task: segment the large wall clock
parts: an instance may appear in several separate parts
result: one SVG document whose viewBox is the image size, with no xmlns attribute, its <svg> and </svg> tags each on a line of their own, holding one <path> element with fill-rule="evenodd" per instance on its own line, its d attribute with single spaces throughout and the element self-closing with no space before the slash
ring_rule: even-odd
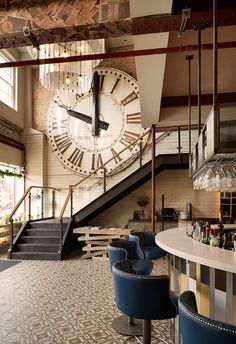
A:
<svg viewBox="0 0 236 344">
<path fill-rule="evenodd" d="M 136 80 L 129 75 L 122 71 L 110 68 L 97 68 L 98 84 L 96 95 L 94 86 L 87 94 L 77 99 L 74 93 L 66 93 L 61 91 L 56 94 L 49 108 L 48 114 L 47 131 L 48 140 L 53 151 L 64 166 L 71 171 L 77 174 L 83 175 L 87 175 L 119 152 L 146 131 L 141 125 L 141 118 L 138 85 Z M 139 142 L 119 155 L 107 165 L 107 174 L 112 174 L 118 171 L 132 162 L 132 157 L 136 156 L 139 149 Z M 104 173 L 100 169 L 96 175 L 100 176 Z M 143 138 L 143 144 L 146 143 L 148 134 Z"/>
</svg>

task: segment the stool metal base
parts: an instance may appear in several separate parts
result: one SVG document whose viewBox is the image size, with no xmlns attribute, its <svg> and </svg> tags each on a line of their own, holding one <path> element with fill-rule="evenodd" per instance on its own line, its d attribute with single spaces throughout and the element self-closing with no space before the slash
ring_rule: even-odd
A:
<svg viewBox="0 0 236 344">
<path fill-rule="evenodd" d="M 130 336 L 138 336 L 142 335 L 142 320 L 138 319 L 134 319 L 134 323 L 130 324 L 129 325 L 128 318 L 126 315 L 121 315 L 113 320 L 111 325 L 113 329 L 114 330 L 119 333 L 123 335 Z"/>
</svg>

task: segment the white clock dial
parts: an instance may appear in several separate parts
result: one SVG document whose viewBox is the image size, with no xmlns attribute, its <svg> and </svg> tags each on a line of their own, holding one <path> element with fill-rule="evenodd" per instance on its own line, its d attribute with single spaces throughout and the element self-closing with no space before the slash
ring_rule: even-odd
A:
<svg viewBox="0 0 236 344">
<path fill-rule="evenodd" d="M 139 98 L 137 82 L 127 74 L 118 70 L 107 68 L 97 68 L 100 79 L 99 98 L 99 126 L 98 135 L 94 136 L 92 133 L 92 118 L 94 115 L 94 104 L 92 90 L 78 100 L 76 100 L 74 95 L 63 92 L 58 92 L 55 96 L 53 101 L 49 109 L 48 118 L 47 133 L 51 147 L 58 158 L 66 168 L 78 174 L 87 175 L 100 166 L 127 146 L 145 132 L 141 125 L 141 119 Z M 136 156 L 139 149 L 139 142 L 119 155 L 106 166 L 108 175 L 117 172 L 117 166 L 126 167 L 128 162 L 132 162 L 132 156 Z M 98 170 L 97 175 L 102 177 L 103 171 Z M 144 144 L 148 138 L 144 137 Z"/>
</svg>

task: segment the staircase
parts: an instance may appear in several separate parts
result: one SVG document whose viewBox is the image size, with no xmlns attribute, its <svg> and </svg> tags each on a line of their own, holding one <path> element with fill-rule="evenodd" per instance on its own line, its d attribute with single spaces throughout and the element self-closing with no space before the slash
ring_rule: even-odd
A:
<svg viewBox="0 0 236 344">
<path fill-rule="evenodd" d="M 45 220 L 30 222 L 26 222 L 21 229 L 17 235 L 14 241 L 13 249 L 10 253 L 11 259 L 24 260 L 60 260 L 61 258 L 60 235 L 61 227 L 56 221 L 56 219 L 52 219 L 50 220 Z M 65 232 L 68 222 L 63 222 L 63 232 Z"/>
<path fill-rule="evenodd" d="M 79 226 L 84 226 L 88 224 L 90 220 L 97 216 L 146 182 L 151 179 L 151 166 L 150 155 L 147 154 L 145 159 L 146 163 L 142 166 L 137 165 L 137 169 L 127 177 L 118 182 L 105 192 L 101 189 L 99 180 L 94 185 L 98 185 L 100 190 L 95 199 L 75 213 L 73 211 L 74 204 L 73 199 L 73 193 L 77 186 L 87 178 L 84 178 L 76 184 L 69 187 L 67 196 L 58 219 L 61 224 L 58 224 L 55 218 L 55 188 L 42 186 L 38 187 L 34 186 L 29 187 L 10 215 L 11 227 L 11 247 L 9 250 L 9 258 L 20 259 L 60 260 L 78 244 L 76 239 L 73 233 L 73 229 Z M 176 154 L 176 138 L 177 132 L 173 132 L 172 136 L 168 130 L 159 136 L 156 140 L 156 145 L 160 141 L 166 138 L 165 143 L 158 148 L 158 154 L 155 159 L 155 173 L 157 174 L 166 169 L 187 169 L 189 161 L 188 154 L 179 152 L 185 148 L 180 145 L 180 135 L 178 135 L 178 144 L 179 154 Z M 52 199 L 51 208 L 47 206 L 47 210 L 51 209 L 51 216 L 46 219 L 42 210 L 42 220 L 26 221 L 21 228 L 13 241 L 13 216 L 20 205 L 28 197 L 29 209 L 28 217 L 31 218 L 31 198 L 34 196 L 30 193 L 36 188 L 41 188 L 41 200 L 43 209 L 45 190 L 51 190 L 52 194 Z M 64 218 L 64 213 L 67 206 L 70 207 L 69 211 L 73 214 L 71 218 Z M 143 138 L 139 138 L 117 154 L 120 154 Z M 95 173 L 99 169 L 109 163 L 110 159 L 103 165 L 92 172 Z M 149 150 L 151 144 L 146 144 L 145 149 Z M 143 152 L 141 149 L 139 153 L 142 161 Z M 149 129 L 143 136 L 151 134 Z M 188 142 L 185 137 L 184 144 Z M 105 176 L 104 178 L 104 185 L 106 185 Z M 174 154 L 169 153 L 174 150 Z"/>
<path fill-rule="evenodd" d="M 87 225 L 89 221 L 107 209 L 146 182 L 151 179 L 151 160 L 130 175 L 114 186 L 106 192 L 73 215 L 74 222 L 77 226 L 83 226 Z M 167 169 L 188 169 L 188 154 L 181 154 L 181 161 L 179 161 L 179 156 L 176 154 L 164 154 L 162 155 L 158 155 L 155 159 L 155 169 L 156 175 Z"/>
<path fill-rule="evenodd" d="M 144 165 L 100 196 L 92 202 L 73 215 L 73 219 L 63 218 L 63 234 L 64 238 L 63 245 L 63 250 L 61 250 L 60 240 L 61 234 L 61 225 L 57 223 L 57 219 L 51 219 L 36 221 L 29 221 L 24 224 L 18 233 L 14 241 L 12 250 L 9 250 L 9 255 L 11 259 L 28 260 L 61 260 L 71 248 L 76 241 L 73 235 L 73 228 L 81 226 L 87 225 L 90 220 L 119 201 L 144 183 L 151 179 L 151 162 L 149 161 Z M 184 169 L 188 168 L 188 154 L 181 154 L 181 161 L 179 161 L 179 156 L 175 154 L 165 154 L 163 155 L 158 155 L 155 160 L 156 167 L 155 170 L 157 174 L 166 169 Z"/>
</svg>

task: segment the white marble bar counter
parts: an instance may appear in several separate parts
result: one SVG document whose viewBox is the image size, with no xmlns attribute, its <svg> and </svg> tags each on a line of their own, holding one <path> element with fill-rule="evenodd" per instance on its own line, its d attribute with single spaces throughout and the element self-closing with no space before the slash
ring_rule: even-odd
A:
<svg viewBox="0 0 236 344">
<path fill-rule="evenodd" d="M 199 312 L 201 314 L 214 319 L 236 325 L 236 252 L 226 250 L 204 244 L 192 239 L 191 237 L 186 236 L 186 228 L 172 228 L 156 234 L 156 244 L 169 253 L 168 256 L 170 282 L 171 289 L 180 295 L 184 290 L 191 290 L 195 293 Z"/>
<path fill-rule="evenodd" d="M 206 266 L 222 270 L 229 272 L 236 273 L 236 252 L 231 251 L 222 249 L 204 244 L 192 239 L 191 237 L 187 237 L 184 229 L 178 228 L 174 228 L 158 233 L 156 236 L 156 242 L 158 246 L 159 246 L 168 252 L 174 255 L 196 263 L 202 264 Z"/>
</svg>

